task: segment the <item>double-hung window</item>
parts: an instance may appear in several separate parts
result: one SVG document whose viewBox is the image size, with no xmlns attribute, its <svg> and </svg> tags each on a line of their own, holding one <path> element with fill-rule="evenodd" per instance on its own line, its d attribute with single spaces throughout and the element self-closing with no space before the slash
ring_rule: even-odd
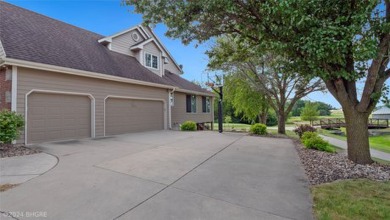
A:
<svg viewBox="0 0 390 220">
<path fill-rule="evenodd" d="M 186 98 L 186 112 L 189 113 L 196 113 L 196 96 L 194 95 L 187 95 Z"/>
<path fill-rule="evenodd" d="M 158 69 L 158 57 L 149 53 L 145 53 L 145 66 L 155 69 Z"/>
</svg>

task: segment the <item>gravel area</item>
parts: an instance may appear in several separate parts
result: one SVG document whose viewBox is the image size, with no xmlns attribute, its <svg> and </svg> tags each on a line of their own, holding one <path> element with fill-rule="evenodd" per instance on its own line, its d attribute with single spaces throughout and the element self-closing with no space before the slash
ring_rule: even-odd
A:
<svg viewBox="0 0 390 220">
<path fill-rule="evenodd" d="M 37 153 L 40 153 L 41 151 L 34 149 L 27 148 L 21 145 L 4 144 L 0 144 L 0 158 L 11 157 L 18 156 L 29 155 Z"/>
<path fill-rule="evenodd" d="M 357 164 L 349 160 L 346 155 L 339 153 L 330 153 L 314 150 L 304 148 L 297 140 L 296 148 L 298 152 L 300 158 L 311 185 L 315 185 L 330 182 L 337 180 L 345 179 L 349 179 L 366 178 L 373 180 L 382 181 L 390 181 L 390 165 L 375 163 L 368 165 L 363 165 Z"/>
</svg>

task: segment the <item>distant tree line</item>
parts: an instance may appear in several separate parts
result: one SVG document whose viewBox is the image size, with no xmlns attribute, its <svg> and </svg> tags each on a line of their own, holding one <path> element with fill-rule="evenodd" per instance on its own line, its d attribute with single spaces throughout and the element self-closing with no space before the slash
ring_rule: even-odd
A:
<svg viewBox="0 0 390 220">
<path fill-rule="evenodd" d="M 331 110 L 332 110 L 336 109 L 332 106 L 323 102 L 317 101 L 315 102 L 311 102 L 312 103 L 317 106 L 317 110 L 319 111 L 319 115 L 322 116 L 330 116 L 331 114 Z M 310 101 L 306 100 L 298 100 L 295 104 L 291 112 L 291 116 L 301 116 L 302 111 L 305 106 L 305 104 L 310 102 Z"/>
</svg>

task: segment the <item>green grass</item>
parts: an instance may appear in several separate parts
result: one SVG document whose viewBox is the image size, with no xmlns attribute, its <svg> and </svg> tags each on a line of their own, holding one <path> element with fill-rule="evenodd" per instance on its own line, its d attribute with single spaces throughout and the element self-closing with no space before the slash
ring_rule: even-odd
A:
<svg viewBox="0 0 390 220">
<path fill-rule="evenodd" d="M 331 183 L 319 185 L 311 188 L 314 201 L 314 212 L 318 220 L 333 220 L 356 219 L 362 220 L 381 219 L 390 219 L 390 182 L 379 182 L 361 179 L 359 180 L 350 180 L 338 181 Z"/>
<path fill-rule="evenodd" d="M 248 132 L 250 128 L 251 125 L 247 124 L 235 123 L 223 123 L 223 129 L 227 131 L 233 131 L 231 130 L 240 131 L 246 131 Z M 214 123 L 214 129 L 212 129 L 218 131 L 218 123 Z"/>
<path fill-rule="evenodd" d="M 369 139 L 370 147 L 374 149 L 388 153 L 390 153 L 390 135 L 388 134 L 384 134 L 386 135 L 375 136 L 369 137 Z M 318 129 L 319 133 L 324 135 L 327 136 L 332 137 L 337 139 L 346 141 L 347 140 L 346 136 L 336 135 L 337 134 L 332 134 L 331 131 L 323 129 Z"/>
<path fill-rule="evenodd" d="M 385 152 L 390 153 L 390 135 L 380 135 L 382 136 L 377 136 L 371 137 L 369 138 L 370 146 L 371 146 L 375 149 Z"/>
</svg>

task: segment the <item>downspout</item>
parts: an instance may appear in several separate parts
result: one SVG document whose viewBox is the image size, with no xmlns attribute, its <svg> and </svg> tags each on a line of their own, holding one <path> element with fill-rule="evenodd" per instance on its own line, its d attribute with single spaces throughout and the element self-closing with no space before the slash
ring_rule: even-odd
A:
<svg viewBox="0 0 390 220">
<path fill-rule="evenodd" d="M 169 129 L 172 130 L 172 116 L 171 109 L 172 105 L 171 98 L 173 93 L 175 92 L 176 88 L 177 87 L 172 87 L 174 88 L 170 91 L 169 91 L 168 95 L 169 93 L 168 100 L 168 115 L 169 119 L 168 123 L 169 125 Z"/>
</svg>

